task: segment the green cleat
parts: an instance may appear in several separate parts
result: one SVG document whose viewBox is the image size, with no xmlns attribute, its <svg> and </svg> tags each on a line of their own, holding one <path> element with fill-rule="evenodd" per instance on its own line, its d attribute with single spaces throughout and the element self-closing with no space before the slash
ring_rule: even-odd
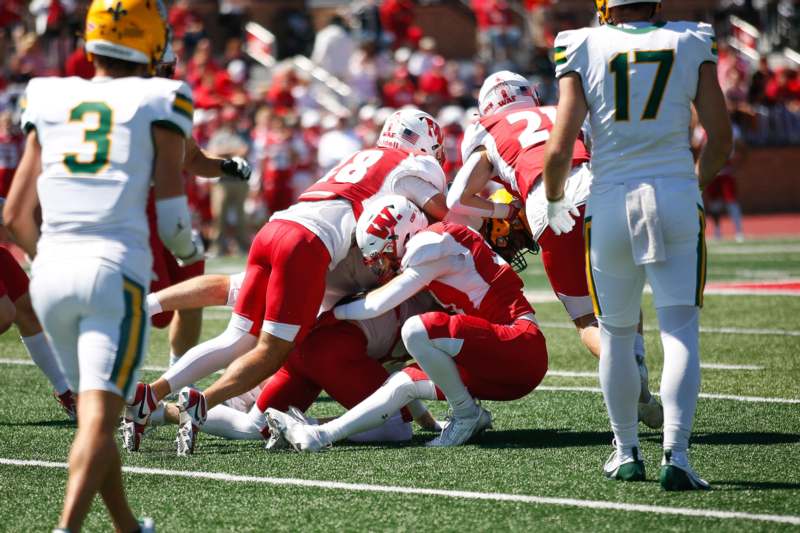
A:
<svg viewBox="0 0 800 533">
<path fill-rule="evenodd" d="M 688 459 L 685 454 L 675 454 L 670 450 L 665 450 L 660 472 L 660 483 L 663 490 L 670 491 L 711 490 L 711 485 L 700 477 L 691 467 L 688 463 Z"/>
<path fill-rule="evenodd" d="M 646 481 L 644 462 L 640 459 L 638 447 L 633 447 L 631 453 L 631 457 L 623 462 L 619 459 L 618 450 L 614 450 L 604 465 L 603 472 L 606 478 L 621 481 Z"/>
</svg>

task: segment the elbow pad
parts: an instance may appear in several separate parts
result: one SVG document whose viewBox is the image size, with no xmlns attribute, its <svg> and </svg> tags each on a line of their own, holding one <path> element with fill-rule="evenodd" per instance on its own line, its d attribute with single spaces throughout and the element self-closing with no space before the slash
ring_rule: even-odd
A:
<svg viewBox="0 0 800 533">
<path fill-rule="evenodd" d="M 156 200 L 157 225 L 159 237 L 167 248 L 179 259 L 192 257 L 197 251 L 192 236 L 191 218 L 188 208 L 186 195 Z"/>
</svg>

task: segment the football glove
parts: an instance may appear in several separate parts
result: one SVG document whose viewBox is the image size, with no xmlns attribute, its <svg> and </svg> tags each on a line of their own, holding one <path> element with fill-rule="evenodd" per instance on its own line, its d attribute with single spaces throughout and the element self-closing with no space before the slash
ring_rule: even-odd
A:
<svg viewBox="0 0 800 533">
<path fill-rule="evenodd" d="M 227 159 L 221 162 L 220 167 L 224 175 L 230 177 L 238 179 L 242 181 L 248 181 L 251 175 L 251 168 L 248 162 L 243 158 L 239 156 Z"/>
<path fill-rule="evenodd" d="M 563 234 L 568 233 L 575 227 L 575 217 L 579 217 L 580 213 L 571 198 L 564 196 L 559 201 L 548 201 L 547 208 L 547 221 L 548 225 L 557 236 Z"/>
</svg>

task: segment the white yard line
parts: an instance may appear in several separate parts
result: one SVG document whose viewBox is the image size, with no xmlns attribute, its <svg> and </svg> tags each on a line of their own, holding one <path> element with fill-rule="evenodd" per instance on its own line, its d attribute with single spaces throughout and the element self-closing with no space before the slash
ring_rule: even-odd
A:
<svg viewBox="0 0 800 533">
<path fill-rule="evenodd" d="M 701 363 L 701 368 L 706 369 L 728 371 L 751 370 L 762 370 L 766 367 L 757 365 L 741 365 L 733 364 L 711 363 Z M 547 375 L 550 376 L 584 378 L 598 378 L 598 371 L 575 371 L 553 370 L 548 370 Z"/>
<path fill-rule="evenodd" d="M 773 244 L 759 245 L 753 242 L 752 244 L 728 245 L 719 245 L 709 244 L 709 255 L 758 255 L 781 254 L 800 253 L 800 244 L 785 244 L 781 245 Z"/>
<path fill-rule="evenodd" d="M 766 368 L 764 366 L 756 365 L 741 365 L 735 364 L 713 363 L 701 363 L 700 367 L 705 369 L 722 370 L 763 370 Z"/>
<path fill-rule="evenodd" d="M 711 393 L 700 393 L 699 398 L 729 400 L 754 403 L 769 403 L 800 404 L 800 399 L 782 398 L 731 395 Z M 601 393 L 601 388 L 593 387 L 552 386 L 539 386 L 535 390 L 550 391 L 582 392 Z M 597 373 L 589 371 L 568 371 L 550 370 L 546 375 L 561 377 L 597 377 Z M 4 359 L 0 358 L 0 365 L 11 365 L 34 366 L 33 361 L 26 359 Z M 155 366 L 144 366 L 141 370 L 159 372 L 167 371 L 167 367 Z M 736 365 L 723 365 L 726 366 L 738 366 Z"/>
<path fill-rule="evenodd" d="M 433 496 L 458 499 L 483 500 L 594 509 L 614 511 L 635 512 L 691 517 L 741 520 L 800 525 L 800 516 L 748 513 L 744 512 L 709 509 L 659 506 L 608 501 L 536 496 L 515 494 L 451 490 L 317 480 L 236 475 L 225 473 L 125 466 L 122 470 L 127 473 L 136 474 L 212 480 L 234 483 L 251 483 L 361 492 Z M 65 463 L 30 460 L 23 460 L 0 458 L 0 464 L 9 466 L 65 469 L 69 466 Z"/>
<path fill-rule="evenodd" d="M 800 404 L 800 399 L 749 396 L 709 393 L 700 393 L 699 398 L 703 399 L 726 400 L 754 403 Z M 603 393 L 601 389 L 597 387 L 579 386 L 555 386 L 539 385 L 534 391 L 573 392 Z M 652 395 L 659 396 L 659 393 L 653 391 Z"/>
</svg>

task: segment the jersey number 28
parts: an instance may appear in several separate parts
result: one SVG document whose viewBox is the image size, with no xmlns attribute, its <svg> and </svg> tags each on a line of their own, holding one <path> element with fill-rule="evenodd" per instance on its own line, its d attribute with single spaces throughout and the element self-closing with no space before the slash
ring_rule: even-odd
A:
<svg viewBox="0 0 800 533">
<path fill-rule="evenodd" d="M 633 51 L 634 63 L 657 63 L 658 66 L 649 95 L 641 116 L 641 120 L 654 120 L 657 116 L 673 66 L 675 53 L 671 48 L 666 50 L 647 51 L 641 50 Z M 630 80 L 629 57 L 632 52 L 622 52 L 613 57 L 609 65 L 610 71 L 614 74 L 615 90 L 615 102 L 616 106 L 615 121 L 628 121 L 630 117 L 630 103 L 629 92 Z"/>
</svg>

